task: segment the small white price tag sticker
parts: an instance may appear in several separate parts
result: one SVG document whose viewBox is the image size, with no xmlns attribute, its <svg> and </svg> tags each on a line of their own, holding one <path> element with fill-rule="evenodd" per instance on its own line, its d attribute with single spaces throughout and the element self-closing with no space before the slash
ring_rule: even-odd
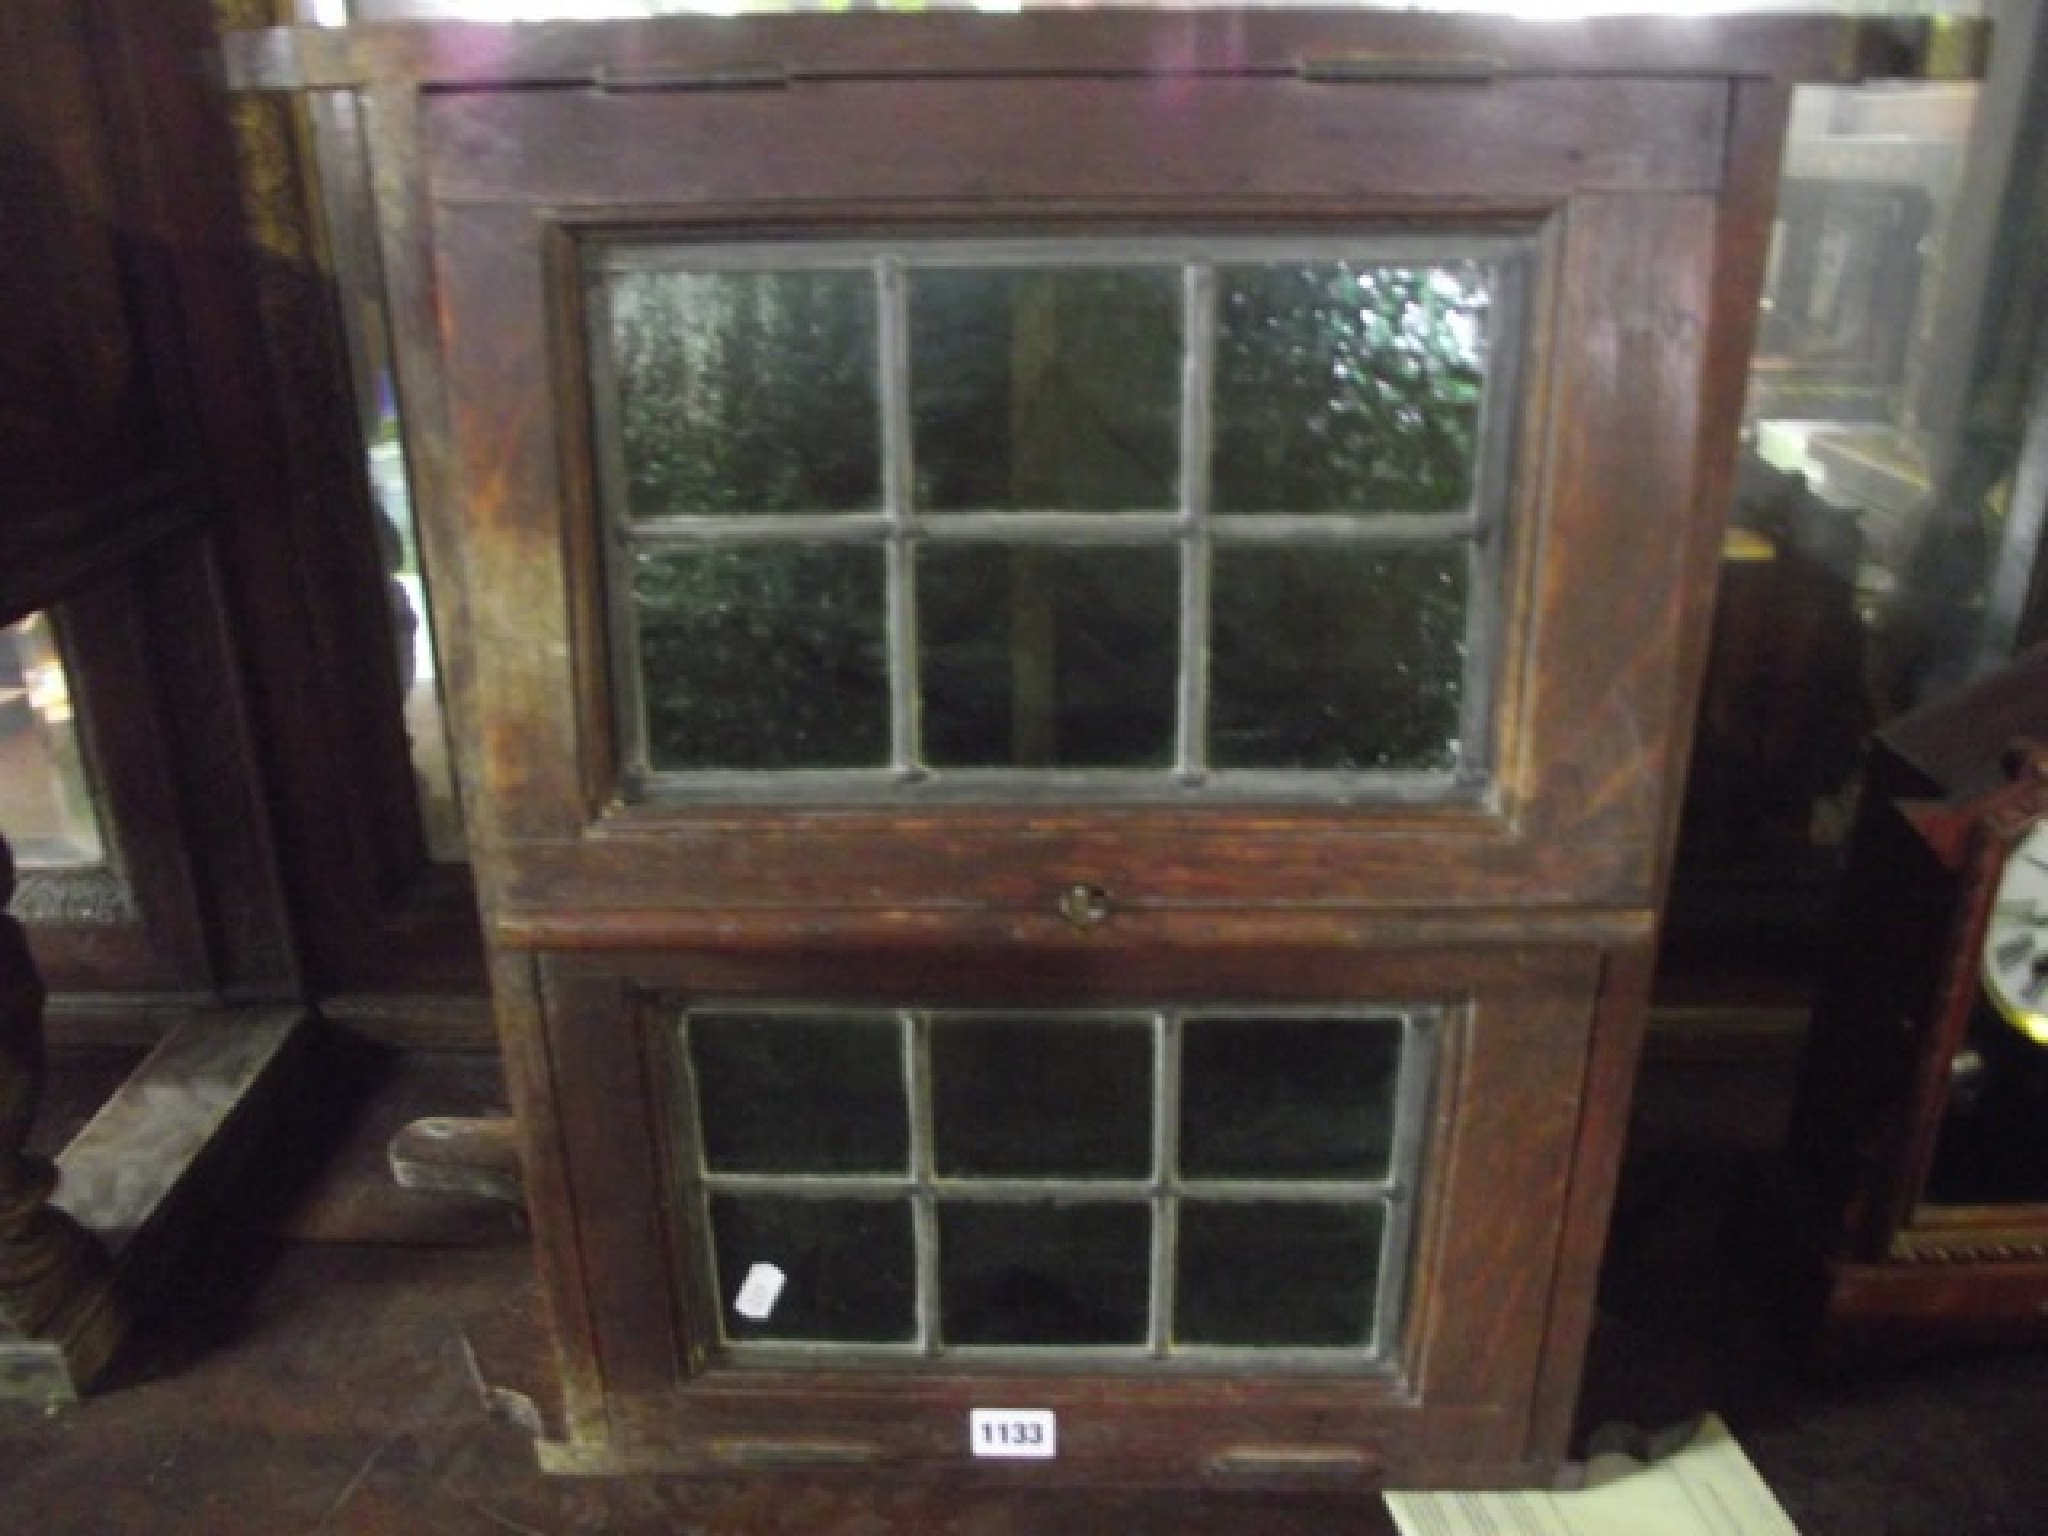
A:
<svg viewBox="0 0 2048 1536">
<path fill-rule="evenodd" d="M 786 1276 L 775 1264 L 758 1262 L 750 1267 L 734 1299 L 733 1309 L 743 1317 L 756 1321 L 765 1321 L 770 1317 L 786 1283 Z"/>
<path fill-rule="evenodd" d="M 973 1455 L 978 1458 L 1023 1459 L 1054 1459 L 1057 1454 L 1056 1414 L 1047 1410 L 975 1409 L 969 1415 L 970 1444 Z"/>
</svg>

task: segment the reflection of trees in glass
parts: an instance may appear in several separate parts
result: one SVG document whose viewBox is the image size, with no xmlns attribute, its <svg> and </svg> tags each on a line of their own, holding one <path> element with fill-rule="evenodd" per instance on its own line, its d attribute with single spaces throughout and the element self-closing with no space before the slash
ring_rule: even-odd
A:
<svg viewBox="0 0 2048 1536">
<path fill-rule="evenodd" d="M 829 271 L 753 273 L 628 273 L 612 279 L 611 304 L 628 508 L 634 516 L 842 510 L 876 506 L 880 499 L 875 300 L 868 273 Z"/>
<path fill-rule="evenodd" d="M 1182 361 L 1181 286 L 1177 268 L 1096 271 L 936 270 L 913 273 L 909 293 L 910 381 L 919 505 L 925 509 L 1170 510 L 1178 503 L 1180 386 Z"/>
<path fill-rule="evenodd" d="M 977 544 L 929 547 L 920 552 L 918 592 L 923 745 L 928 762 L 945 766 L 1082 767 L 1167 767 L 1173 759 L 1181 566 L 1174 546 L 1069 548 Z"/>
<path fill-rule="evenodd" d="M 1473 486 L 1489 298 L 1484 271 L 1472 264 L 1405 268 L 1322 262 L 1312 265 L 1223 269 L 1219 276 L 1213 505 L 1222 512 L 1289 511 L 1451 510 L 1465 505 Z"/>
<path fill-rule="evenodd" d="M 1178 532 L 1153 544 L 945 543 L 955 511 L 1004 509 L 1102 514 L 1090 540 L 1112 538 L 1121 513 L 1180 502 L 1184 269 L 1161 263 L 1113 269 L 912 269 L 907 278 L 908 375 L 890 380 L 910 418 L 917 581 L 915 677 L 927 761 L 943 767 L 1158 767 L 1171 764 L 1183 666 L 1208 685 L 1208 765 L 1221 769 L 1443 773 L 1459 766 L 1473 542 L 1448 519 L 1443 542 L 1399 548 L 1348 541 L 1249 543 L 1225 520 L 1207 543 Z M 650 766 L 658 770 L 884 767 L 892 755 L 884 543 L 756 542 L 748 515 L 876 508 L 882 503 L 877 285 L 871 270 L 625 273 L 611 277 L 610 307 L 629 536 L 633 519 L 690 514 L 728 518 L 742 539 L 655 550 L 667 537 L 643 529 L 633 575 Z M 1472 501 L 1490 317 L 1490 269 L 1478 262 L 1407 266 L 1322 262 L 1217 268 L 1209 506 L 1216 514 L 1456 512 Z M 1182 560 L 1212 562 L 1207 660 L 1181 656 Z"/>
<path fill-rule="evenodd" d="M 1219 547 L 1215 553 L 1211 681 L 1211 762 L 1219 768 L 1439 772 L 1457 767 L 1460 740 L 1469 580 L 1467 548 L 1460 545 L 1397 552 L 1355 548 Z"/>
<path fill-rule="evenodd" d="M 660 770 L 874 767 L 887 763 L 890 751 L 888 670 L 884 637 L 885 593 L 881 550 L 873 547 L 768 545 L 682 551 L 641 557 L 635 571 L 650 764 Z"/>
</svg>

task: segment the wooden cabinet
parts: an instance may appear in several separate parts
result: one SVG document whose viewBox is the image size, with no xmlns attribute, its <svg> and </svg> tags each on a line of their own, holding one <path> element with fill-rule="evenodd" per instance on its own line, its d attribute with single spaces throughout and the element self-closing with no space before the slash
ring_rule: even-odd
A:
<svg viewBox="0 0 2048 1536">
<path fill-rule="evenodd" d="M 1912 55 L 1912 33 L 1806 22 L 1545 27 L 1402 17 L 1101 14 L 277 33 L 241 45 L 246 82 L 363 92 L 448 636 L 483 912 L 563 1397 L 543 1455 L 565 1471 L 844 1466 L 1099 1481 L 1340 1485 L 1539 1477 L 1564 1448 L 1641 1020 L 1791 78 Z M 974 1410 L 1019 1410 L 1015 1439 L 969 1440 Z"/>
</svg>

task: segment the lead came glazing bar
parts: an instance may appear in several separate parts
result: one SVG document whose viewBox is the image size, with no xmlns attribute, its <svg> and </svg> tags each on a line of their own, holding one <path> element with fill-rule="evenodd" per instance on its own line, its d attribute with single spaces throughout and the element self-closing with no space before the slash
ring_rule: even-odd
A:
<svg viewBox="0 0 2048 1536">
<path fill-rule="evenodd" d="M 912 1201 L 917 1251 L 916 1282 L 917 1339 L 920 1350 L 929 1356 L 941 1351 L 937 1218 L 932 1190 L 933 1150 L 930 1108 L 929 1020 L 922 1014 L 902 1015 L 904 1032 L 905 1066 L 910 1103 Z"/>
<path fill-rule="evenodd" d="M 1183 576 L 1177 769 L 1183 783 L 1199 783 L 1208 763 L 1208 654 L 1212 595 L 1209 529 L 1209 463 L 1212 431 L 1211 410 L 1216 325 L 1214 269 L 1198 262 L 1187 267 L 1184 284 L 1187 349 L 1183 388 L 1182 502 Z"/>
<path fill-rule="evenodd" d="M 1164 1014 L 1158 1019 L 1158 1069 L 1155 1100 L 1156 1140 L 1153 1267 L 1149 1351 L 1156 1359 L 1170 1355 L 1173 1348 L 1173 1280 L 1177 1242 L 1178 1201 L 1172 1192 L 1176 1183 L 1179 1131 L 1180 1022 L 1178 1014 Z"/>
<path fill-rule="evenodd" d="M 912 776 L 920 771 L 915 564 L 910 538 L 914 492 L 908 384 L 906 282 L 901 262 L 885 258 L 876 263 L 879 324 L 878 372 L 882 421 L 885 513 L 888 527 L 888 622 L 892 766 L 899 775 Z"/>
</svg>

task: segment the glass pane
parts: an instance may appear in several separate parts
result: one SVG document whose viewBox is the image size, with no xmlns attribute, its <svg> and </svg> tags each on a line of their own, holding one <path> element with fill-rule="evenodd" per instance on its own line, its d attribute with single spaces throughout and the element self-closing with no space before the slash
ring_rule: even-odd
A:
<svg viewBox="0 0 2048 1536">
<path fill-rule="evenodd" d="M 0 828 L 4 830 L 22 868 L 59 868 L 97 865 L 104 858 L 100 821 L 86 771 L 70 688 L 48 617 L 38 613 L 0 631 Z"/>
<path fill-rule="evenodd" d="M 901 1027 L 893 1016 L 782 1017 L 749 1015 L 689 1017 L 689 1044 L 706 1165 L 712 1172 L 906 1173 L 909 1147 Z"/>
<path fill-rule="evenodd" d="M 412 491 L 406 461 L 408 425 L 399 401 L 393 340 L 382 281 L 360 103 L 353 92 L 319 92 L 304 98 L 321 198 L 318 222 L 326 238 L 320 257 L 347 351 L 352 395 L 371 495 L 368 511 L 381 557 L 415 791 L 428 853 L 436 862 L 460 862 L 468 856 L 435 640 L 432 590 L 422 568 Z M 272 345 L 292 349 L 325 348 L 319 338 L 331 318 L 322 312 L 293 316 Z"/>
<path fill-rule="evenodd" d="M 1797 1000 L 1830 947 L 1845 839 L 1853 822 L 1866 738 L 2048 637 L 2048 416 L 2038 362 L 2048 335 L 2041 264 L 2044 191 L 2038 150 L 2014 149 L 2013 122 L 2039 122 L 2040 72 L 1994 68 L 1982 84 L 1890 83 L 1795 90 L 1747 407 L 1744 461 L 1726 544 L 1659 976 L 1672 999 L 1729 993 L 1732 972 L 1745 993 Z"/>
<path fill-rule="evenodd" d="M 612 340 L 628 509 L 632 517 L 848 510 L 877 507 L 881 496 L 874 281 L 865 271 L 622 273 L 611 277 Z"/>
<path fill-rule="evenodd" d="M 446 711 L 441 690 L 429 592 L 422 567 L 401 432 L 387 380 L 380 380 L 379 397 L 384 403 L 367 456 L 379 538 L 388 577 L 387 588 L 409 746 L 429 856 L 438 862 L 459 862 L 467 857 L 464 820 L 457 789 Z"/>
<path fill-rule="evenodd" d="M 1947 1097 L 1937 1124 L 1934 1150 L 1922 1198 L 1931 1206 L 2048 1205 L 2048 1050 L 1999 1009 L 1980 981 L 1966 1036 L 1951 1062 Z M 2033 1010 L 2048 1005 L 2048 931 L 2009 938 L 1995 961 L 2014 983 L 2014 1000 Z M 2036 907 L 2036 921 L 2048 920 Z"/>
<path fill-rule="evenodd" d="M 1412 268 L 1333 262 L 1220 269 L 1214 412 L 1213 505 L 1218 512 L 1448 511 L 1465 507 L 1474 485 L 1489 299 L 1485 273 L 1473 263 Z"/>
<path fill-rule="evenodd" d="M 1179 554 L 1171 547 L 1147 548 L 990 546 L 978 544 L 921 548 L 917 564 L 924 758 L 936 766 L 1163 767 L 1172 762 L 1179 652 Z"/>
<path fill-rule="evenodd" d="M 872 1343 L 908 1342 L 916 1337 L 916 1262 L 911 1210 L 906 1200 L 838 1199 L 719 1195 L 710 1204 L 726 1336 L 734 1341 L 791 1340 Z M 765 1320 L 745 1317 L 733 1305 L 754 1264 L 774 1264 L 786 1278 L 771 1313 Z"/>
<path fill-rule="evenodd" d="M 785 769 L 881 766 L 890 758 L 883 551 L 873 547 L 753 546 L 680 550 L 636 557 L 635 578 L 650 766 L 659 769 Z"/>
<path fill-rule="evenodd" d="M 916 499 L 920 508 L 1098 511 L 1173 508 L 1179 501 L 1179 428 L 1182 337 L 1181 279 L 1177 267 L 1142 270 L 923 270 L 909 275 L 909 327 Z"/>
<path fill-rule="evenodd" d="M 1463 545 L 1400 550 L 1223 545 L 1213 552 L 1210 763 L 1218 768 L 1446 772 L 1458 767 L 1464 691 L 1470 555 Z"/>
<path fill-rule="evenodd" d="M 1290 1347 L 1363 1347 L 1373 1342 L 1384 1213 L 1378 1204 L 1345 1205 L 1271 1201 L 1241 1203 L 1187 1200 L 1179 1206 L 1174 1342 L 1185 1345 Z"/>
<path fill-rule="evenodd" d="M 936 1172 L 941 1178 L 1058 1176 L 1146 1178 L 1153 1168 L 1154 1031 L 1149 1021 L 1084 1021 L 1066 1017 L 941 1017 L 932 1022 L 930 1040 Z"/>
<path fill-rule="evenodd" d="M 1187 1178 L 1381 1179 L 1389 1175 L 1404 1032 L 1400 1019 L 1257 1018 L 1192 1018 L 1184 1024 L 1181 1075 L 1180 1173 Z"/>
<path fill-rule="evenodd" d="M 1061 1205 L 1049 1203 L 942 1203 L 939 1208 L 941 1309 L 944 1340 L 950 1346 L 1083 1346 L 1140 1345 L 1147 1339 L 1149 1310 L 1151 1222 L 1150 1205 L 1133 1202 Z"/>
</svg>

